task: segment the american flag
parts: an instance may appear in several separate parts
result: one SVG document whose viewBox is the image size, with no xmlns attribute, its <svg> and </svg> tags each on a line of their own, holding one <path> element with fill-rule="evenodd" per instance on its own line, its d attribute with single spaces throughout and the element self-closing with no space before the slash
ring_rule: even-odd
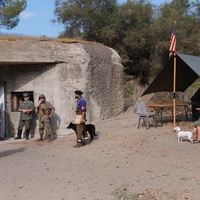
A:
<svg viewBox="0 0 200 200">
<path fill-rule="evenodd" d="M 171 35 L 169 49 L 169 57 L 173 56 L 176 50 L 176 39 L 175 30 L 176 26 L 175 28 L 176 22 L 174 22 L 174 27 L 173 31 Z"/>
</svg>

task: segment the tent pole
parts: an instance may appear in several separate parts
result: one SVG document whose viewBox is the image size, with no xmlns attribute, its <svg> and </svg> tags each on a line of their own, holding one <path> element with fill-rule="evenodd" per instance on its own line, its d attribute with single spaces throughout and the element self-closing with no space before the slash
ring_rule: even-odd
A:
<svg viewBox="0 0 200 200">
<path fill-rule="evenodd" d="M 173 83 L 174 81 L 173 86 L 173 106 L 174 120 L 174 129 L 176 126 L 176 54 L 174 54 L 174 79 Z"/>
</svg>

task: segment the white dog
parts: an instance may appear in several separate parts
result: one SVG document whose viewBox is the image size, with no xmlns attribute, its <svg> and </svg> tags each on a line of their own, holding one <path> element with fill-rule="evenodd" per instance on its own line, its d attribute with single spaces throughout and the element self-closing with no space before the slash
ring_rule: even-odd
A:
<svg viewBox="0 0 200 200">
<path fill-rule="evenodd" d="M 182 139 L 183 137 L 187 137 L 189 139 L 192 144 L 193 142 L 193 132 L 197 129 L 195 128 L 192 132 L 188 131 L 182 131 L 180 127 L 178 126 L 177 125 L 174 129 L 174 133 L 176 131 L 178 134 L 178 142 L 180 142 L 181 141 L 182 143 Z"/>
</svg>

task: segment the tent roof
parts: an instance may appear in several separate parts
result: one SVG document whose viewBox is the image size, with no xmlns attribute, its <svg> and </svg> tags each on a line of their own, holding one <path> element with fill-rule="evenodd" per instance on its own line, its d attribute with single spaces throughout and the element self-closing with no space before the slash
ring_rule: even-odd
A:
<svg viewBox="0 0 200 200">
<path fill-rule="evenodd" d="M 200 74 L 200 57 L 196 56 L 187 55 L 181 54 L 176 54 L 176 91 L 179 91 L 184 92 L 195 80 L 199 78 Z M 172 56 L 167 63 L 160 72 L 149 86 L 144 92 L 141 96 L 151 93 L 164 91 L 169 92 L 173 91 L 173 84 L 174 64 L 174 57 Z"/>
<path fill-rule="evenodd" d="M 191 98 L 191 101 L 194 102 L 200 102 L 200 87 L 196 92 Z"/>
</svg>

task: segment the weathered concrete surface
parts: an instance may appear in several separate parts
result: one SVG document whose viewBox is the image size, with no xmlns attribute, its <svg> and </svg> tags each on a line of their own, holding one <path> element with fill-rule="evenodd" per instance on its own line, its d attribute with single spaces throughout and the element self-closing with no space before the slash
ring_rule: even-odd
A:
<svg viewBox="0 0 200 200">
<path fill-rule="evenodd" d="M 87 115 L 88 123 L 92 122 L 94 123 L 101 120 L 118 114 L 124 110 L 124 94 L 123 71 L 123 67 L 120 62 L 120 57 L 114 50 L 100 44 L 92 43 L 66 43 L 50 41 L 26 40 L 15 39 L 13 40 L 0 39 L 0 66 L 1 70 L 0 77 L 0 82 L 4 83 L 6 88 L 7 135 L 15 135 L 19 116 L 19 112 L 11 112 L 11 92 L 15 92 L 32 91 L 34 95 L 34 103 L 37 103 L 38 97 L 41 93 L 45 94 L 48 100 L 55 106 L 56 112 L 52 121 L 52 130 L 58 134 L 67 133 L 66 127 L 68 123 L 74 119 L 74 112 L 76 101 L 74 98 L 74 90 L 79 89 L 83 90 L 87 103 Z M 34 120 L 32 133 L 37 133 L 37 119 Z"/>
<path fill-rule="evenodd" d="M 9 63 L 49 63 L 64 62 L 68 62 L 76 56 L 82 56 L 83 60 L 82 60 L 84 63 L 84 55 L 82 55 L 81 51 L 77 51 L 77 49 L 75 48 L 71 48 L 71 44 L 73 46 L 80 46 L 80 44 L 76 43 L 75 44 L 67 43 L 61 43 L 50 41 L 25 40 L 16 40 L 12 41 L 8 40 L 0 40 L 0 51 L 1 49 L 0 62 L 3 63 L 7 63 L 9 60 Z"/>
</svg>

